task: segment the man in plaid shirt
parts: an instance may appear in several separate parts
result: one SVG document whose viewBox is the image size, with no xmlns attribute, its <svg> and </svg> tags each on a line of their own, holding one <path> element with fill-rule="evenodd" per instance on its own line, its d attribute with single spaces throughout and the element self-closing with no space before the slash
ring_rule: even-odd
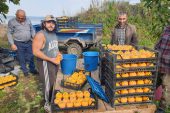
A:
<svg viewBox="0 0 170 113">
<path fill-rule="evenodd" d="M 158 78 L 159 76 L 162 80 L 163 90 L 163 96 L 161 100 L 161 107 L 166 108 L 169 106 L 170 106 L 170 82 L 169 84 L 170 80 L 170 25 L 168 26 L 164 29 L 164 30 L 158 43 L 156 44 L 155 49 L 159 51 L 160 54 L 159 59 L 159 73 Z"/>
</svg>

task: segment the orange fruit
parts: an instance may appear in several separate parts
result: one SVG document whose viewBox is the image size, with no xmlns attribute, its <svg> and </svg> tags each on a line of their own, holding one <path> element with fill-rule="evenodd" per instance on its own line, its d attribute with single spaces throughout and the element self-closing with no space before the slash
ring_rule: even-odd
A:
<svg viewBox="0 0 170 113">
<path fill-rule="evenodd" d="M 138 96 L 136 96 L 135 99 L 136 102 L 142 102 L 142 97 Z"/>
<path fill-rule="evenodd" d="M 61 99 L 63 97 L 62 93 L 59 92 L 56 94 L 56 98 Z"/>
<path fill-rule="evenodd" d="M 137 84 L 139 85 L 143 85 L 144 83 L 144 81 L 142 80 L 137 80 Z"/>
<path fill-rule="evenodd" d="M 143 101 L 148 101 L 149 99 L 149 97 L 145 96 L 143 97 L 142 98 Z"/>
<path fill-rule="evenodd" d="M 132 62 L 131 67 L 138 67 L 138 64 L 134 63 L 133 64 Z"/>
<path fill-rule="evenodd" d="M 84 97 L 90 97 L 90 95 L 89 91 L 84 91 L 83 93 Z"/>
<path fill-rule="evenodd" d="M 73 107 L 73 103 L 71 102 L 67 102 L 66 104 L 67 108 L 69 108 Z"/>
<path fill-rule="evenodd" d="M 133 97 L 128 97 L 127 99 L 129 103 L 135 102 L 135 98 Z"/>
<path fill-rule="evenodd" d="M 137 72 L 130 72 L 129 75 L 130 77 L 135 76 L 137 76 L 136 73 Z"/>
<path fill-rule="evenodd" d="M 129 85 L 132 86 L 136 85 L 136 81 L 134 79 L 133 81 L 129 81 Z"/>
<path fill-rule="evenodd" d="M 61 101 L 61 102 L 58 103 L 58 106 L 61 108 L 65 108 L 66 107 L 66 103 Z"/>
<path fill-rule="evenodd" d="M 122 81 L 121 84 L 123 86 L 128 86 L 128 81 Z"/>
<path fill-rule="evenodd" d="M 148 79 L 145 79 L 144 82 L 146 84 L 152 84 L 152 81 Z"/>
<path fill-rule="evenodd" d="M 136 93 L 143 93 L 143 89 L 141 88 L 136 88 Z"/>
<path fill-rule="evenodd" d="M 120 75 L 123 77 L 129 77 L 129 74 L 128 73 L 124 73 Z"/>
<path fill-rule="evenodd" d="M 128 90 L 126 89 L 124 89 L 119 92 L 122 94 L 128 94 Z"/>
<path fill-rule="evenodd" d="M 148 91 L 149 93 L 151 89 L 146 87 L 144 89 L 143 87 L 143 92 L 147 93 Z"/>
<path fill-rule="evenodd" d="M 133 88 L 129 89 L 128 88 L 128 93 L 135 93 L 137 91 Z"/>
<path fill-rule="evenodd" d="M 122 97 L 121 99 L 120 97 L 120 102 L 123 103 L 127 103 L 127 97 Z"/>
<path fill-rule="evenodd" d="M 85 101 L 85 100 L 81 102 L 82 106 L 88 106 L 88 101 Z"/>
</svg>

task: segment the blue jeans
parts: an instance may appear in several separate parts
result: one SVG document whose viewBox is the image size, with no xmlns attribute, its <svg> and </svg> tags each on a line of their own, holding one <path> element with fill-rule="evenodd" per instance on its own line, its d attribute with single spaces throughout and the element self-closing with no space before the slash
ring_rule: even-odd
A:
<svg viewBox="0 0 170 113">
<path fill-rule="evenodd" d="M 34 57 L 32 51 L 32 41 L 25 42 L 15 41 L 14 42 L 17 47 L 17 58 L 20 64 L 21 68 L 23 72 L 24 73 L 28 73 L 29 71 L 31 72 L 35 71 Z M 27 69 L 26 64 L 29 63 L 29 70 Z"/>
</svg>

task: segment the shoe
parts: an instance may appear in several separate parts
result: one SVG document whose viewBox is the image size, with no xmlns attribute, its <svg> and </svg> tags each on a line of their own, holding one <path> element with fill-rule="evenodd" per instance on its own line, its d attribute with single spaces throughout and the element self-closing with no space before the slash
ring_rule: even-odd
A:
<svg viewBox="0 0 170 113">
<path fill-rule="evenodd" d="M 37 70 L 33 70 L 35 71 L 30 71 L 30 73 L 35 74 L 39 74 Z"/>
<path fill-rule="evenodd" d="M 165 113 L 165 112 L 162 108 L 158 108 L 155 113 Z"/>
<path fill-rule="evenodd" d="M 30 76 L 29 75 L 28 72 L 24 73 L 25 78 L 26 77 Z"/>
<path fill-rule="evenodd" d="M 52 113 L 51 106 L 50 104 L 46 102 L 44 106 L 44 110 L 48 113 Z"/>
</svg>

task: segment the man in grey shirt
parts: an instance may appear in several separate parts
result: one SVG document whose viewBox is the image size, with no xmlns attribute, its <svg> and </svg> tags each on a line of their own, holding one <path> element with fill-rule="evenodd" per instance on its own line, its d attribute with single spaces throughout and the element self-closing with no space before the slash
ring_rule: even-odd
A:
<svg viewBox="0 0 170 113">
<path fill-rule="evenodd" d="M 34 57 L 32 53 L 32 38 L 34 37 L 35 33 L 35 31 L 32 26 L 31 22 L 27 17 L 26 19 L 25 11 L 20 9 L 16 11 L 16 17 L 9 20 L 8 25 L 8 40 L 10 44 L 12 50 L 17 52 L 17 57 L 19 61 L 21 68 L 25 76 L 28 76 L 29 71 L 26 66 L 27 61 L 29 64 L 29 68 L 31 73 L 36 74 L 37 74 L 37 70 L 36 72 L 34 62 Z"/>
</svg>

